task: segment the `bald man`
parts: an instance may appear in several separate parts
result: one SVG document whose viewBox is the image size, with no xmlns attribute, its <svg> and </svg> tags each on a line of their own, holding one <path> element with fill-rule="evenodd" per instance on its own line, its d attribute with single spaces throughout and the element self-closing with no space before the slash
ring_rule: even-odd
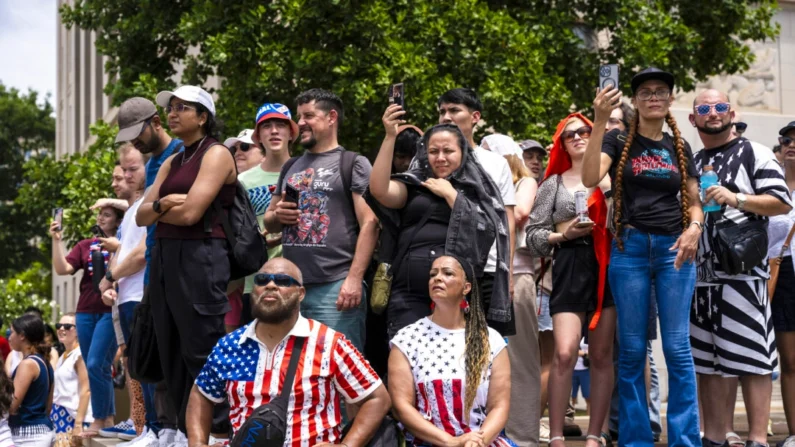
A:
<svg viewBox="0 0 795 447">
<path fill-rule="evenodd" d="M 768 264 L 766 259 L 742 272 L 729 272 L 729 266 L 721 265 L 719 256 L 711 245 L 717 232 L 716 223 L 732 227 L 745 224 L 750 221 L 767 221 L 769 216 L 788 213 L 792 207 L 789 191 L 782 170 L 770 150 L 743 137 L 733 135 L 734 112 L 725 93 L 715 90 L 705 90 L 696 97 L 690 123 L 698 129 L 704 148 L 696 157 L 696 165 L 702 175 L 705 166 L 711 166 L 718 177 L 719 184 L 701 192 L 704 203 L 714 200 L 722 206 L 720 211 L 706 213 L 698 254 L 698 282 L 690 315 L 691 346 L 699 382 L 699 393 L 702 401 L 705 438 L 704 445 L 739 444 L 744 443 L 733 431 L 734 407 L 738 377 L 742 387 L 750 427 L 747 447 L 759 447 L 767 444 L 767 427 L 772 389 L 771 375 L 778 362 L 771 319 L 771 310 L 767 292 Z"/>
<path fill-rule="evenodd" d="M 300 313 L 300 303 L 305 295 L 302 273 L 295 264 L 284 258 L 274 258 L 266 263 L 255 276 L 251 300 L 254 321 L 221 339 L 208 359 L 191 392 L 187 413 L 188 438 L 190 446 L 207 446 L 214 404 L 229 400 L 231 424 L 235 434 L 256 408 L 269 402 L 281 393 L 288 361 L 295 355 L 301 356 L 290 393 L 284 445 L 320 445 L 343 444 L 349 447 L 360 447 L 366 445 L 379 427 L 391 405 L 390 398 L 380 379 L 364 358 L 343 335 L 316 321 L 304 318 Z M 348 408 L 357 414 L 350 429 L 343 439 L 341 434 L 342 420 L 339 398 L 344 399 Z M 305 339 L 300 352 L 292 352 L 298 338 Z M 313 421 L 307 430 L 301 420 Z M 295 396 L 314 396 L 298 400 Z"/>
</svg>

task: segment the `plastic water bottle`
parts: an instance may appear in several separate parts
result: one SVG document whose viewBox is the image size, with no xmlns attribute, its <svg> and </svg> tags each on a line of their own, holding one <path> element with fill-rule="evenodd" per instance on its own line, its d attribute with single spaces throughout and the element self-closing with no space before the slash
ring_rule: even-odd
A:
<svg viewBox="0 0 795 447">
<path fill-rule="evenodd" d="M 717 175 L 714 171 L 712 166 L 703 166 L 703 172 L 700 178 L 701 195 L 703 211 L 706 212 L 711 212 L 720 211 L 721 206 L 713 199 L 708 202 L 705 202 L 708 187 L 719 185 L 719 180 Z"/>
</svg>

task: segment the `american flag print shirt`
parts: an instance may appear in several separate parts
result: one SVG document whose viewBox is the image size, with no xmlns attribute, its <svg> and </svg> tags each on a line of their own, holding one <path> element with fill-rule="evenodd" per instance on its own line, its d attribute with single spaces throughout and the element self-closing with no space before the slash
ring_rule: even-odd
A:
<svg viewBox="0 0 795 447">
<path fill-rule="evenodd" d="M 216 403 L 228 400 L 230 407 L 229 417 L 234 431 L 238 430 L 255 409 L 279 395 L 291 357 L 296 354 L 292 350 L 296 336 L 307 338 L 303 347 L 287 409 L 288 419 L 285 447 L 308 447 L 319 443 L 339 441 L 341 437 L 342 419 L 339 402 L 341 396 L 348 403 L 360 402 L 378 388 L 382 382 L 366 360 L 343 335 L 316 321 L 299 316 L 295 326 L 271 353 L 262 342 L 257 339 L 255 331 L 256 321 L 225 336 L 216 345 L 196 381 L 196 386 L 205 397 Z"/>
<path fill-rule="evenodd" d="M 427 317 L 400 330 L 390 343 L 405 355 L 411 367 L 415 390 L 415 408 L 424 418 L 449 434 L 456 437 L 469 432 L 479 430 L 486 418 L 488 393 L 493 360 L 506 346 L 504 339 L 496 330 L 489 328 L 490 361 L 481 381 L 469 415 L 464 415 L 466 382 L 465 351 L 465 330 L 448 330 L 434 323 Z M 507 447 L 515 444 L 503 436 L 499 436 L 491 443 L 491 447 Z M 421 446 L 430 445 L 406 431 L 407 441 L 413 445 Z"/>
</svg>

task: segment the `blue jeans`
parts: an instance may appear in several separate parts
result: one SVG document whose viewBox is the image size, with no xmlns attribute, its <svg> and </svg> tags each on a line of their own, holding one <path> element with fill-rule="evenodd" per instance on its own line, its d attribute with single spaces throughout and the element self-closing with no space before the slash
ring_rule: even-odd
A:
<svg viewBox="0 0 795 447">
<path fill-rule="evenodd" d="M 620 402 L 619 427 L 619 446 L 653 446 L 653 440 L 647 404 L 644 372 L 647 355 L 648 327 L 651 290 L 653 286 L 657 300 L 662 342 L 669 376 L 669 397 L 667 418 L 669 445 L 700 447 L 699 423 L 694 364 L 689 344 L 689 315 L 696 279 L 695 263 L 686 263 L 678 270 L 673 267 L 677 252 L 669 249 L 676 242 L 677 236 L 649 234 L 635 229 L 626 229 L 623 233 L 624 251 L 618 251 L 614 240 L 609 269 L 609 279 L 618 314 L 619 354 L 619 372 L 618 377 Z"/>
<path fill-rule="evenodd" d="M 360 352 L 364 352 L 366 309 L 367 303 L 366 288 L 362 284 L 362 299 L 358 308 L 341 312 L 337 310 L 336 303 L 343 280 L 320 284 L 305 285 L 306 294 L 300 305 L 300 311 L 304 317 L 318 321 L 343 334 Z"/>
<path fill-rule="evenodd" d="M 112 313 L 76 313 L 77 335 L 83 358 L 86 365 L 91 393 L 91 402 L 94 419 L 103 419 L 115 415 L 115 409 L 114 394 L 111 371 L 112 363 L 118 347 L 113 326 Z"/>
<path fill-rule="evenodd" d="M 154 399 L 156 384 L 140 382 L 142 390 L 146 415 L 146 425 L 154 431 L 158 431 L 158 422 Z M 131 334 L 131 325 L 135 307 L 141 302 L 135 301 L 124 303 L 118 306 L 120 324 L 125 343 L 129 342 Z"/>
</svg>

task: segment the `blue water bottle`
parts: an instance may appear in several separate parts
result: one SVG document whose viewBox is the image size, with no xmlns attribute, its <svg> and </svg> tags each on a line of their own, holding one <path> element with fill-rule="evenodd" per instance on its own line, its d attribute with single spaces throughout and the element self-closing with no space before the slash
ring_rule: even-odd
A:
<svg viewBox="0 0 795 447">
<path fill-rule="evenodd" d="M 700 181 L 701 193 L 703 212 L 713 212 L 721 210 L 721 206 L 713 199 L 708 202 L 705 202 L 708 187 L 719 185 L 719 180 L 717 175 L 714 171 L 712 166 L 704 166 L 702 176 L 701 174 Z"/>
</svg>

